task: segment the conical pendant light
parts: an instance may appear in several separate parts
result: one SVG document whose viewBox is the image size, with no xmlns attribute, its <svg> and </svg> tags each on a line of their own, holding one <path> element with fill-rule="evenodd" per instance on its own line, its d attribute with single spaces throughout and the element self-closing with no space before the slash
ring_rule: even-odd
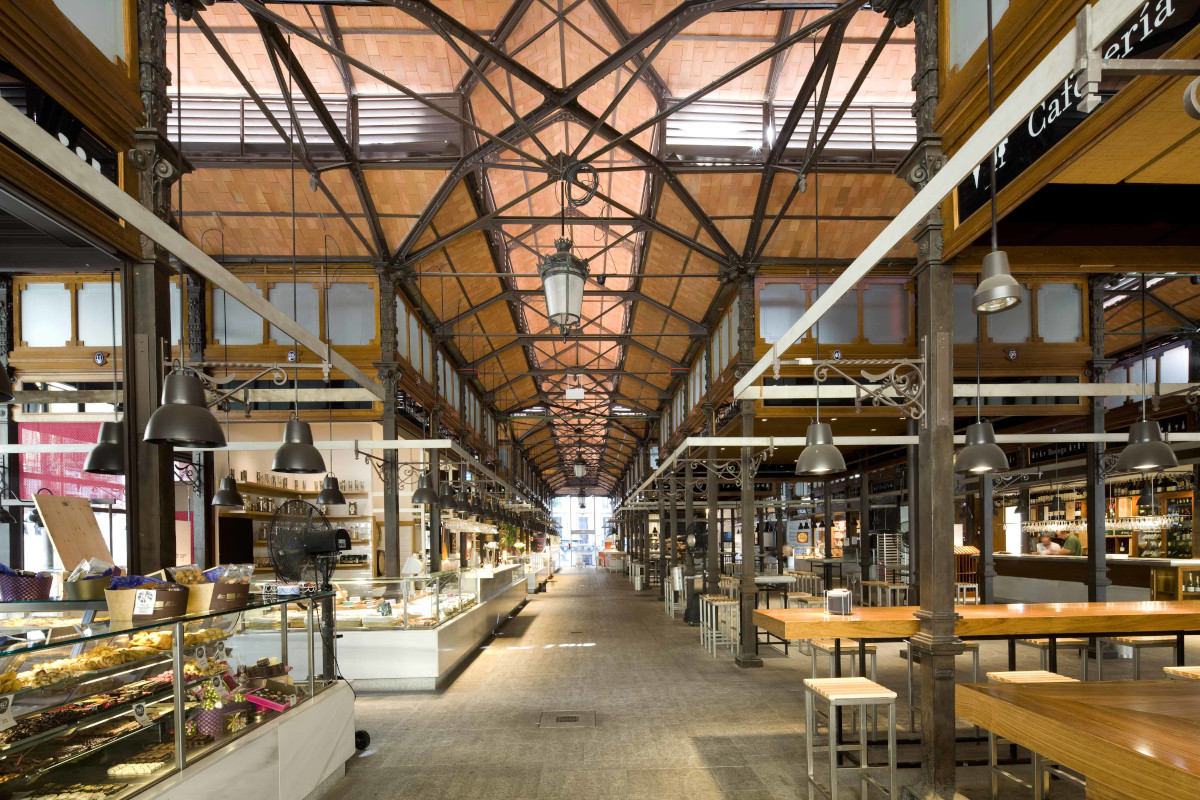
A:
<svg viewBox="0 0 1200 800">
<path fill-rule="evenodd" d="M 234 478 L 230 462 L 230 456 L 227 449 L 226 454 L 227 475 L 221 479 L 218 490 L 214 494 L 211 501 L 211 505 L 218 507 L 243 508 L 246 504 Z M 227 293 L 222 291 L 222 339 L 224 350 L 224 363 L 229 364 L 228 339 Z M 230 439 L 230 407 L 228 399 L 225 404 L 226 424 L 226 439 Z M 218 222 L 222 227 L 218 228 L 221 238 L 221 247 L 222 263 L 224 263 L 225 247 L 225 241 L 223 231 L 223 222 L 218 216 Z M 200 238 L 202 245 L 204 237 Z"/>
<path fill-rule="evenodd" d="M 437 502 L 438 496 L 429 486 L 429 473 L 427 472 L 418 477 L 418 486 L 412 497 L 413 504 L 428 505 Z"/>
<path fill-rule="evenodd" d="M 1163 439 L 1162 432 L 1158 422 L 1146 418 L 1147 370 L 1145 324 L 1146 318 L 1145 306 L 1147 288 L 1144 272 L 1141 276 L 1142 311 L 1141 316 L 1142 382 L 1141 419 L 1130 426 L 1129 443 L 1120 454 L 1115 468 L 1122 471 L 1156 471 L 1178 465 L 1178 460 L 1170 446 Z"/>
<path fill-rule="evenodd" d="M 309 474 L 327 472 L 324 460 L 314 445 L 310 424 L 299 419 L 298 366 L 294 370 L 293 380 L 294 390 L 294 410 L 285 427 L 283 442 L 276 452 L 272 464 L 272 471 L 289 474 Z M 290 170 L 291 180 L 292 283 L 293 299 L 293 320 L 298 324 L 298 299 L 296 253 L 296 219 L 294 149 L 291 153 L 292 166 Z M 299 347 L 293 336 L 293 351 Z"/>
<path fill-rule="evenodd" d="M 1157 509 L 1157 501 L 1153 478 L 1148 478 L 1143 484 L 1143 489 L 1137 499 L 1137 505 L 1141 507 L 1145 506 L 1149 508 L 1149 513 L 1154 514 Z"/>
<path fill-rule="evenodd" d="M 448 480 L 441 483 L 440 492 L 438 500 L 440 509 L 445 512 L 454 513 L 458 500 L 456 495 Z"/>
<path fill-rule="evenodd" d="M 824 474 L 844 471 L 846 467 L 844 458 L 834 443 L 831 425 L 820 422 L 820 401 L 819 382 L 816 382 L 816 421 L 808 426 L 806 434 L 806 445 L 796 462 L 796 474 Z M 814 168 L 814 240 L 816 287 L 818 298 L 820 294 L 819 233 L 820 218 L 819 195 L 819 176 Z M 816 349 L 814 363 L 819 363 L 819 324 L 814 326 L 813 337 Z M 814 369 L 814 380 L 817 375 Z"/>
<path fill-rule="evenodd" d="M 1022 301 L 1022 289 L 1011 274 L 1007 253 L 998 249 L 997 170 L 996 152 L 994 148 L 990 155 L 990 168 L 989 187 L 991 222 L 991 252 L 984 257 L 982 265 L 982 278 L 973 295 L 972 304 L 976 314 L 991 314 L 1016 306 Z M 987 2 L 987 76 L 989 116 L 995 111 L 994 82 L 993 27 L 991 1 Z"/>
<path fill-rule="evenodd" d="M 965 447 L 955 454 L 954 471 L 962 473 L 985 473 L 1003 471 L 1009 467 L 1006 455 L 996 442 L 994 430 L 990 422 L 983 420 L 981 414 L 982 405 L 981 388 L 981 350 L 983 330 L 981 317 L 977 317 L 976 362 L 977 395 L 976 402 L 977 421 L 969 425 L 966 431 Z"/>
<path fill-rule="evenodd" d="M 331 446 L 329 453 L 329 471 L 323 480 L 321 489 L 316 498 L 318 504 L 328 506 L 337 506 L 346 505 L 347 501 L 341 489 L 333 469 L 334 461 L 334 453 Z M 327 327 L 332 318 L 329 303 L 329 299 L 331 284 L 328 277 L 328 243 L 331 237 L 326 233 L 323 240 L 324 259 L 325 297 Z M 329 440 L 333 441 L 333 427 L 332 400 L 327 402 L 329 420 Z M 331 334 L 329 336 L 331 345 Z"/>
<path fill-rule="evenodd" d="M 114 351 L 112 357 L 114 405 L 114 422 L 102 422 L 96 445 L 89 453 L 84 463 L 84 471 L 93 474 L 124 474 L 125 470 L 123 423 L 117 418 L 119 403 L 117 382 L 115 287 L 115 274 L 110 274 L 110 308 L 112 324 L 112 339 Z"/>
<path fill-rule="evenodd" d="M 150 417 L 143 438 L 148 443 L 178 447 L 221 448 L 227 444 L 218 422 L 208 410 L 203 386 L 195 372 L 184 363 L 176 363 L 164 381 L 161 404 Z M 187 352 L 183 338 L 186 315 L 186 282 L 182 261 L 180 261 L 178 275 L 180 295 L 180 360 L 185 359 Z M 177 184 L 179 195 L 178 203 L 179 219 L 183 221 L 183 176 L 180 174 Z M 177 107 L 182 109 L 181 88 L 177 87 Z M 178 151 L 182 153 L 182 125 L 179 129 Z"/>
</svg>

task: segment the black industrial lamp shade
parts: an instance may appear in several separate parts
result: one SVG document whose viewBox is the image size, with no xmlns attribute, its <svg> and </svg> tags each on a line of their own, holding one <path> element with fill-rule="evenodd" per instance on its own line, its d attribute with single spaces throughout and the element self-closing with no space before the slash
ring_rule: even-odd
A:
<svg viewBox="0 0 1200 800">
<path fill-rule="evenodd" d="M 125 462 L 123 442 L 123 422 L 114 421 L 101 424 L 96 444 L 88 454 L 84 466 L 84 471 L 88 473 L 121 475 L 125 474 Z"/>
<path fill-rule="evenodd" d="M 1020 286 L 1011 274 L 1007 254 L 1003 251 L 992 251 L 985 256 L 982 263 L 982 278 L 973 295 L 972 302 L 975 312 L 979 314 L 989 314 L 1001 311 L 1018 305 L 1022 299 L 1022 291 Z"/>
<path fill-rule="evenodd" d="M 1161 428 L 1156 420 L 1141 420 L 1131 425 L 1129 433 L 1129 443 L 1119 455 L 1116 466 L 1118 471 L 1155 471 L 1178 465 L 1178 461 L 1170 446 L 1163 440 Z"/>
<path fill-rule="evenodd" d="M 570 252 L 573 242 L 566 238 L 555 239 L 556 252 L 544 258 L 538 268 L 538 273 L 543 285 L 549 322 L 564 332 L 578 326 L 581 320 L 584 287 L 588 273 L 587 263 Z"/>
<path fill-rule="evenodd" d="M 213 506 L 224 507 L 244 507 L 244 500 L 237 487 L 235 479 L 231 475 L 223 477 L 218 490 L 213 496 L 211 503 Z"/>
<path fill-rule="evenodd" d="M 843 456 L 833 442 L 831 427 L 828 423 L 811 423 L 806 432 L 806 445 L 796 463 L 796 474 L 821 474 L 844 471 L 846 467 Z"/>
<path fill-rule="evenodd" d="M 465 491 L 455 494 L 452 505 L 452 509 L 456 512 L 465 513 L 471 513 L 470 499 L 467 492 Z"/>
<path fill-rule="evenodd" d="M 319 451 L 314 447 L 311 428 L 307 422 L 294 418 L 287 422 L 281 446 L 276 450 L 271 469 L 275 472 L 289 474 L 309 474 L 326 472 L 326 465 Z"/>
<path fill-rule="evenodd" d="M 429 487 L 429 475 L 426 473 L 420 476 L 418 480 L 418 486 L 412 497 L 413 504 L 429 505 L 437 502 L 437 494 Z"/>
<path fill-rule="evenodd" d="M 439 506 L 442 511 L 454 512 L 457 502 L 457 498 L 450 484 L 447 482 L 441 485 L 439 497 Z"/>
<path fill-rule="evenodd" d="M 965 437 L 965 447 L 956 453 L 954 468 L 955 472 L 982 473 L 1007 470 L 1008 466 L 1007 458 L 995 440 L 995 434 L 990 422 L 975 422 L 968 426 Z"/>
<path fill-rule="evenodd" d="M 7 508 L 0 506 L 0 524 L 13 524 L 18 521 Z"/>
<path fill-rule="evenodd" d="M 206 406 L 204 389 L 198 377 L 192 372 L 176 369 L 167 375 L 164 383 L 161 406 L 150 416 L 144 435 L 144 442 L 180 447 L 219 448 L 227 444 L 219 423 Z"/>
<path fill-rule="evenodd" d="M 330 473 L 323 480 L 321 489 L 316 499 L 318 505 L 335 506 L 346 505 L 347 501 L 339 486 L 337 478 Z"/>
<path fill-rule="evenodd" d="M 1153 480 L 1149 480 L 1144 483 L 1142 491 L 1136 500 L 1139 507 L 1144 506 L 1149 507 L 1150 512 L 1154 514 L 1157 504 L 1154 489 Z"/>
<path fill-rule="evenodd" d="M 479 495 L 477 494 L 472 498 L 471 505 L 471 512 L 477 516 L 482 517 L 486 512 L 484 505 Z"/>
</svg>

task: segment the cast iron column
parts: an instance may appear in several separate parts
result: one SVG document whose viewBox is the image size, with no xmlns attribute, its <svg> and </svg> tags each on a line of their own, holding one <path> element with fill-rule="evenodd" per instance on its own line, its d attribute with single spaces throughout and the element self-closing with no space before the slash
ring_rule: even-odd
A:
<svg viewBox="0 0 1200 800">
<path fill-rule="evenodd" d="M 777 485 L 778 491 L 778 503 L 776 507 L 775 556 L 777 560 L 777 574 L 782 575 L 785 567 L 783 548 L 786 542 L 786 508 L 787 484 L 780 481 Z"/>
<path fill-rule="evenodd" d="M 429 569 L 431 573 L 441 571 L 441 555 L 442 533 L 440 497 L 441 471 L 440 449 L 432 449 L 430 455 L 431 484 L 440 501 L 430 504 L 429 529 Z M 432 371 L 433 406 L 429 415 L 429 427 L 428 438 L 433 439 L 441 438 L 440 358 L 439 350 L 440 340 L 435 336 L 432 349 Z"/>
<path fill-rule="evenodd" d="M 1088 547 L 1086 582 L 1089 602 L 1104 602 L 1111 580 L 1107 578 L 1106 549 L 1106 496 L 1105 443 L 1092 441 L 1086 445 L 1086 498 Z M 1089 276 L 1089 307 L 1090 341 L 1092 353 L 1090 382 L 1103 383 L 1113 362 L 1105 353 L 1104 276 Z M 1088 429 L 1094 433 L 1106 433 L 1105 406 L 1106 398 L 1093 397 L 1089 399 Z"/>
<path fill-rule="evenodd" d="M 678 483 L 674 474 L 674 464 L 670 471 L 666 473 L 668 492 L 668 507 L 669 523 L 665 538 L 667 543 L 668 552 L 666 561 L 667 565 L 666 574 L 669 588 L 674 591 L 672 581 L 673 571 L 678 562 L 678 547 L 679 495 L 677 491 Z"/>
<path fill-rule="evenodd" d="M 833 558 L 833 539 L 832 535 L 833 529 L 833 509 L 832 486 L 830 480 L 824 480 L 822 484 L 823 506 L 823 536 L 824 556 L 827 560 Z M 831 574 L 831 569 L 825 568 L 826 575 Z M 834 588 L 827 584 L 826 590 Z"/>
<path fill-rule="evenodd" d="M 908 557 L 909 603 L 920 604 L 920 574 L 917 568 L 920 560 L 920 544 L 917 532 L 916 520 L 920 512 L 918 485 L 920 466 L 918 458 L 918 445 L 907 445 L 906 467 L 907 466 L 906 492 L 908 511 L 907 533 Z M 906 425 L 906 434 L 910 436 L 918 436 L 919 430 L 917 421 L 909 419 Z"/>
<path fill-rule="evenodd" d="M 12 281 L 11 276 L 1 276 L 0 281 L 0 368 L 7 372 L 10 354 L 13 346 Z M 20 521 L 24 508 L 10 509 L 14 522 L 0 527 L 4 532 L 0 539 L 0 560 L 13 567 L 24 567 L 24 548 L 23 525 Z M 16 444 L 19 440 L 17 424 L 13 418 L 13 405 L 0 403 L 0 442 L 7 444 Z M 11 453 L 0 457 L 0 466 L 4 471 L 4 487 L 20 496 L 19 480 L 19 455 Z"/>
<path fill-rule="evenodd" d="M 741 615 L 740 650 L 735 662 L 741 667 L 762 667 L 762 662 L 757 650 L 757 630 L 754 625 L 753 617 L 756 601 L 755 562 L 755 470 L 752 446 L 742 446 L 740 462 L 742 521 L 740 605 Z M 741 435 L 748 438 L 754 436 L 754 403 L 749 400 L 741 400 Z"/>
<path fill-rule="evenodd" d="M 658 599 L 665 599 L 665 587 L 666 583 L 665 566 L 666 562 L 665 533 L 667 519 L 665 503 L 666 487 L 665 477 L 656 482 L 658 510 L 657 538 L 658 550 L 658 557 L 655 561 L 655 572 L 659 580 L 659 586 Z"/>
<path fill-rule="evenodd" d="M 979 491 L 980 509 L 979 518 L 980 534 L 979 595 L 981 604 L 990 604 L 994 602 L 994 581 L 996 574 L 994 562 L 994 512 L 993 508 L 994 484 L 994 477 L 990 472 L 979 476 Z"/>
<path fill-rule="evenodd" d="M 859 551 L 861 575 L 860 580 L 871 580 L 871 568 L 874 562 L 874 551 L 870 544 L 870 513 L 871 509 L 870 492 L 870 476 L 865 460 L 860 466 L 858 525 Z"/>
<path fill-rule="evenodd" d="M 380 338 L 380 361 L 376 363 L 377 375 L 384 390 L 381 415 L 382 439 L 389 442 L 397 439 L 396 404 L 399 376 L 399 365 L 397 359 L 396 287 L 393 272 L 385 265 L 377 265 L 379 292 Z M 384 556 L 380 574 L 386 577 L 398 577 L 401 571 L 399 525 L 399 453 L 395 450 L 384 450 L 383 455 L 383 528 L 382 541 Z"/>
<path fill-rule="evenodd" d="M 687 537 L 695 534 L 695 522 L 694 493 L 695 485 L 692 458 L 689 452 L 686 460 L 684 470 L 684 538 L 686 546 Z M 685 552 L 685 574 L 690 579 L 695 573 L 695 560 L 692 554 L 692 548 L 688 548 Z"/>
</svg>

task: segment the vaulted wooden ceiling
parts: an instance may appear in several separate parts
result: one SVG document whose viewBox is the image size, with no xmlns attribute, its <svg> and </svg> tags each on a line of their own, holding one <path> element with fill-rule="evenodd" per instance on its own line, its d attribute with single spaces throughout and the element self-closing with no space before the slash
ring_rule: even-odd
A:
<svg viewBox="0 0 1200 800">
<path fill-rule="evenodd" d="M 609 493 L 680 379 L 670 370 L 692 364 L 733 290 L 723 279 L 743 265 L 807 264 L 816 256 L 814 230 L 819 210 L 823 261 L 851 260 L 907 201 L 910 191 L 891 171 L 905 149 L 915 51 L 910 27 L 895 29 L 890 20 L 858 3 L 634 0 L 347 0 L 340 2 L 225 1 L 201 10 L 169 37 L 169 66 L 182 76 L 184 149 L 197 169 L 184 179 L 183 220 L 193 240 L 220 214 L 230 262 L 290 256 L 292 203 L 297 214 L 296 250 L 301 261 L 322 259 L 330 235 L 341 257 L 388 265 L 402 276 L 404 290 L 443 334 L 462 366 L 477 369 L 478 386 L 550 484 L 562 493 Z M 591 271 L 580 331 L 565 337 L 549 327 L 536 266 L 564 230 Z M 595 171 L 595 195 L 584 205 L 564 204 L 562 165 L 578 161 Z M 800 173 L 821 182 L 821 209 L 797 183 Z M 570 463 L 581 454 L 588 463 L 588 478 L 574 480 Z M 565 389 L 578 387 L 586 400 L 566 400 Z M 908 244 L 892 255 L 912 258 Z"/>
</svg>

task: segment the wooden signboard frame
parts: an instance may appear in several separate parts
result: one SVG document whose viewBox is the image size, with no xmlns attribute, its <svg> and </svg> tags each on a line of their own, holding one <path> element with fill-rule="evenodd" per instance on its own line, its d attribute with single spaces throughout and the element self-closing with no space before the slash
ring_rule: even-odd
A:
<svg viewBox="0 0 1200 800">
<path fill-rule="evenodd" d="M 82 498 L 43 494 L 34 494 L 33 499 L 39 514 L 65 569 L 71 571 L 84 559 L 98 558 L 114 564 L 113 557 L 102 534 L 89 500 Z"/>
</svg>

